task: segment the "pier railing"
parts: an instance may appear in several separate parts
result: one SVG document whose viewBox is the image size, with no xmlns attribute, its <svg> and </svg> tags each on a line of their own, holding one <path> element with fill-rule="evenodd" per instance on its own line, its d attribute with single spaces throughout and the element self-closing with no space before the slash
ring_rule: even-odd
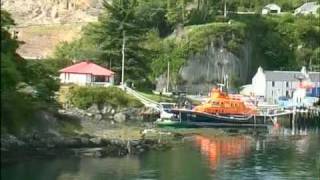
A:
<svg viewBox="0 0 320 180">
<path fill-rule="evenodd" d="M 160 111 L 160 107 L 159 103 L 146 97 L 142 95 L 136 91 L 126 86 L 120 86 L 118 87 L 122 89 L 126 92 L 131 95 L 135 97 L 142 103 L 147 107 L 153 108 Z"/>
</svg>

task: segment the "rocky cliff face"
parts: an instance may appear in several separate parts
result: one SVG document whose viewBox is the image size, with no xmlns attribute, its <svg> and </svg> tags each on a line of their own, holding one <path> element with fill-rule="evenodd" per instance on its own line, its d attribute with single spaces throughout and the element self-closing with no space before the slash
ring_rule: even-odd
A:
<svg viewBox="0 0 320 180">
<path fill-rule="evenodd" d="M 18 53 L 25 58 L 38 59 L 45 58 L 52 55 L 53 50 L 58 43 L 64 41 L 70 41 L 78 37 L 82 26 L 87 24 L 89 22 L 96 21 L 99 13 L 100 13 L 103 0 L 1 0 L 1 8 L 10 12 L 17 25 L 13 30 L 18 32 L 18 39 L 24 42 L 18 50 Z"/>
<path fill-rule="evenodd" d="M 190 94 L 206 94 L 210 91 L 212 87 L 218 83 L 228 82 L 229 87 L 235 87 L 246 82 L 247 80 L 253 65 L 252 43 L 247 32 L 246 25 L 240 22 L 228 21 L 230 22 L 217 22 L 198 25 L 187 26 L 183 28 L 183 36 L 173 35 L 164 40 L 165 43 L 172 43 L 175 47 L 185 51 L 178 59 L 176 54 L 171 55 L 169 51 L 168 56 L 175 67 L 180 69 L 172 69 L 171 89 L 176 90 L 181 90 L 186 91 Z M 156 89 L 160 91 L 166 88 L 166 72 L 163 72 L 163 75 L 158 78 Z M 182 60 L 182 66 L 177 66 L 178 61 Z"/>
<path fill-rule="evenodd" d="M 192 94 L 207 94 L 216 83 L 222 83 L 227 74 L 229 85 L 239 82 L 243 83 L 247 81 L 249 74 L 249 68 L 251 65 L 251 49 L 250 43 L 246 43 L 241 46 L 241 50 L 239 55 L 235 55 L 235 54 L 221 47 L 215 47 L 212 42 L 206 49 L 206 50 L 201 53 L 194 54 L 189 56 L 184 66 L 180 68 L 179 74 L 181 78 L 180 84 L 170 88 L 186 91 Z M 165 89 L 167 78 L 166 80 L 166 74 L 159 77 L 156 89 L 159 91 Z"/>
<path fill-rule="evenodd" d="M 1 8 L 2 8 L 10 12 L 18 25 L 39 24 L 65 23 L 76 22 L 85 22 L 92 21 L 96 20 L 98 14 L 100 10 L 102 0 L 1 0 Z"/>
</svg>

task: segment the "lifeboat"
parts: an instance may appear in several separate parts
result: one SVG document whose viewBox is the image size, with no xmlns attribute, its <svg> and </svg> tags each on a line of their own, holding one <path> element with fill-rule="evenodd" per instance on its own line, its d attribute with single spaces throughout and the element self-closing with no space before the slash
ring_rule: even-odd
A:
<svg viewBox="0 0 320 180">
<path fill-rule="evenodd" d="M 170 118 L 159 118 L 155 123 L 161 126 L 190 127 L 223 126 L 251 126 L 259 124 L 264 125 L 263 121 L 259 121 L 254 117 L 257 113 L 257 109 L 253 102 L 240 95 L 232 95 L 228 94 L 217 88 L 213 88 L 210 93 L 208 100 L 204 103 L 200 105 L 196 106 L 192 109 L 171 109 L 170 111 L 171 115 Z"/>
<path fill-rule="evenodd" d="M 244 100 L 243 96 L 239 95 L 229 95 L 225 92 L 224 92 L 217 88 L 213 88 L 211 91 L 209 100 L 205 103 L 201 105 L 195 107 L 193 110 L 197 112 L 202 112 L 211 114 L 228 115 L 252 115 L 256 114 L 256 110 L 255 106 L 251 103 L 247 101 Z"/>
</svg>

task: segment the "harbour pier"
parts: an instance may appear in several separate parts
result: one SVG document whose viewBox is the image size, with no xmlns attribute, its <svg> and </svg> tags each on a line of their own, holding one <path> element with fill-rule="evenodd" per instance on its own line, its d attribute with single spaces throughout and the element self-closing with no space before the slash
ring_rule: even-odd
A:
<svg viewBox="0 0 320 180">
<path fill-rule="evenodd" d="M 264 107 L 259 109 L 259 113 L 253 118 L 257 119 L 260 119 L 260 123 L 262 118 L 263 120 L 263 124 L 267 124 L 271 121 L 274 125 L 275 124 L 279 121 L 277 120 L 282 118 L 279 117 L 286 117 L 291 120 L 291 124 L 295 124 L 295 121 L 299 121 L 299 123 L 301 123 L 300 121 L 310 121 L 314 122 L 311 124 L 320 124 L 320 107 L 315 107 L 301 108 L 295 107 L 291 109 L 284 109 L 277 107 Z M 255 122 L 257 122 L 256 119 Z"/>
</svg>

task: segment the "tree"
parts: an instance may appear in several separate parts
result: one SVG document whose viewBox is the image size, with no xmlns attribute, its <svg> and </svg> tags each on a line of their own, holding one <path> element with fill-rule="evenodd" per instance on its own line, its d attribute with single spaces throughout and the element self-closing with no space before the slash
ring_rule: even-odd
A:
<svg viewBox="0 0 320 180">
<path fill-rule="evenodd" d="M 176 25 L 182 23 L 182 24 L 184 23 L 185 1 L 186 0 L 167 0 L 167 12 L 166 16 L 168 20 L 172 25 Z"/>
<path fill-rule="evenodd" d="M 192 4 L 192 2 L 191 2 L 187 5 L 189 6 L 188 11 L 190 11 L 187 22 L 189 24 L 201 24 L 209 21 L 214 19 L 214 16 L 218 14 L 218 10 L 220 10 L 222 6 L 222 4 L 221 0 L 198 0 L 196 4 L 196 8 L 190 9 L 189 9 Z"/>
<path fill-rule="evenodd" d="M 141 77 L 146 77 L 146 73 L 148 69 L 148 62 L 147 58 L 148 54 L 147 50 L 141 47 L 140 43 L 144 40 L 145 29 L 140 27 L 141 20 L 135 15 L 135 9 L 138 5 L 136 0 L 113 0 L 111 4 L 106 1 L 103 4 L 104 10 L 97 23 L 93 23 L 85 29 L 85 34 L 93 40 L 101 51 L 100 61 L 107 63 L 112 59 L 112 69 L 116 71 L 118 75 L 121 71 L 122 50 L 124 48 L 125 62 L 125 72 L 129 80 L 130 79 L 137 80 Z M 125 47 L 123 48 L 123 42 L 125 42 Z"/>
<path fill-rule="evenodd" d="M 319 42 L 320 36 L 320 28 L 319 17 L 315 17 L 309 16 L 311 17 L 302 17 L 296 20 L 296 36 L 298 40 L 298 47 L 296 51 L 297 57 L 297 62 L 301 65 L 307 66 L 307 67 L 312 69 L 314 65 L 317 66 L 319 56 L 318 55 L 317 57 L 320 46 Z"/>
<path fill-rule="evenodd" d="M 62 42 L 57 45 L 54 52 L 53 57 L 53 58 L 59 60 L 57 59 L 74 60 L 79 60 L 88 59 L 95 60 L 99 57 L 100 53 L 99 50 L 94 43 L 89 40 L 85 37 L 81 37 L 80 39 L 75 40 L 71 42 Z"/>
<path fill-rule="evenodd" d="M 58 83 L 54 79 L 52 75 L 51 67 L 38 61 L 27 61 L 19 56 L 16 52 L 19 42 L 10 34 L 9 29 L 15 24 L 8 12 L 1 10 L 1 105 L 1 130 L 6 130 L 12 133 L 18 132 L 21 128 L 25 128 L 35 122 L 36 119 L 34 115 L 36 111 L 41 107 L 49 108 L 52 103 L 54 92 L 59 88 Z M 37 92 L 35 96 L 30 95 L 29 88 Z"/>
<path fill-rule="evenodd" d="M 138 16 L 140 20 L 139 25 L 140 26 L 147 29 L 156 29 L 159 33 L 160 37 L 164 37 L 171 33 L 172 32 L 172 28 L 168 21 L 166 16 L 167 12 L 166 4 L 165 0 L 156 0 L 158 1 L 152 0 L 138 0 L 138 4 L 136 8 L 135 9 L 135 14 L 137 18 Z"/>
<path fill-rule="evenodd" d="M 20 79 L 20 75 L 17 68 L 18 68 L 16 63 L 18 56 L 15 52 L 18 47 L 18 43 L 19 42 L 14 39 L 12 39 L 12 35 L 9 32 L 9 30 L 10 26 L 14 25 L 14 22 L 9 13 L 3 10 L 1 10 L 1 78 L 2 76 L 1 85 L 1 92 L 8 90 L 11 91 L 15 86 L 19 80 Z"/>
</svg>

